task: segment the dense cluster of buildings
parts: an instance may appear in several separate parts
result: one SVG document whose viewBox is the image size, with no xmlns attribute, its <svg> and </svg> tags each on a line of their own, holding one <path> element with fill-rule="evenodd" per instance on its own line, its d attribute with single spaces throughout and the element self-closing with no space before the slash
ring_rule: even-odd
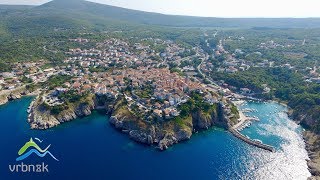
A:
<svg viewBox="0 0 320 180">
<path fill-rule="evenodd" d="M 142 39 L 141 42 L 135 43 L 130 46 L 128 42 L 118 39 L 111 39 L 107 40 L 102 43 L 97 43 L 95 48 L 87 49 L 82 49 L 78 48 L 74 49 L 70 49 L 66 54 L 70 57 L 63 61 L 68 64 L 72 64 L 75 65 L 68 68 L 73 68 L 77 65 L 83 68 L 101 68 L 124 67 L 153 66 L 154 67 L 164 65 L 162 66 L 167 66 L 167 61 L 171 62 L 175 61 L 179 62 L 181 58 L 178 54 L 191 50 L 183 48 L 176 44 L 171 41 L 165 41 L 158 39 L 148 38 L 150 39 Z M 154 50 L 151 45 L 155 47 L 163 47 L 162 51 Z"/>
<path fill-rule="evenodd" d="M 0 73 L 0 90 L 13 90 L 22 86 L 29 83 L 46 82 L 47 78 L 51 76 L 59 73 L 59 67 L 55 68 L 41 69 L 40 67 L 44 65 L 46 61 L 40 60 L 36 62 L 34 62 L 16 63 L 14 65 L 11 72 L 6 72 Z"/>
<path fill-rule="evenodd" d="M 132 111 L 137 111 L 141 114 L 148 114 L 152 113 L 152 117 L 155 117 L 159 119 L 164 118 L 168 119 L 179 115 L 177 108 L 179 104 L 187 102 L 189 98 L 189 93 L 193 91 L 198 91 L 204 94 L 206 101 L 210 103 L 216 103 L 217 99 L 201 85 L 201 83 L 192 81 L 188 78 L 182 77 L 176 73 L 172 73 L 166 68 L 139 67 L 135 69 L 131 68 L 108 71 L 109 72 L 90 73 L 92 74 L 72 78 L 70 81 L 66 82 L 61 86 L 55 88 L 54 92 L 49 95 L 47 99 L 50 101 L 57 103 L 59 102 L 55 97 L 61 93 L 64 93 L 70 90 L 76 91 L 80 94 L 87 92 L 93 93 L 100 96 L 106 96 L 109 98 L 116 99 L 123 91 L 127 90 L 125 93 L 126 98 Z M 146 88 L 150 88 L 146 92 L 148 97 L 141 97 L 141 92 L 146 90 Z"/>
<path fill-rule="evenodd" d="M 215 97 L 210 93 L 198 82 L 193 82 L 188 78 L 182 77 L 176 73 L 172 73 L 166 68 L 151 68 L 141 67 L 136 70 L 134 69 L 129 69 L 123 72 L 125 77 L 130 80 L 132 87 L 131 96 L 132 101 L 135 101 L 134 105 L 138 106 L 140 110 L 145 111 L 146 114 L 149 111 L 153 111 L 153 113 L 159 120 L 163 117 L 168 119 L 180 115 L 176 108 L 179 104 L 187 102 L 189 98 L 189 93 L 193 91 L 198 91 L 202 93 L 205 93 L 206 101 L 212 103 L 217 101 Z M 151 91 L 148 98 L 140 97 L 138 92 L 147 90 L 148 87 Z"/>
<path fill-rule="evenodd" d="M 187 54 L 192 50 L 181 47 L 171 41 L 148 38 L 132 45 L 125 41 L 118 39 L 108 39 L 101 43 L 97 43 L 96 46 L 90 49 L 81 49 L 79 48 L 71 49 L 65 54 L 69 57 L 64 60 L 64 65 L 55 67 L 41 68 L 45 65 L 45 61 L 40 61 L 40 64 L 25 63 L 25 67 L 21 67 L 29 72 L 20 73 L 35 83 L 47 81 L 49 77 L 58 74 L 71 76 L 72 78 L 56 87 L 43 95 L 42 100 L 49 106 L 53 106 L 60 105 L 64 103 L 58 96 L 62 93 L 66 93 L 70 91 L 80 94 L 89 93 L 93 93 L 100 96 L 106 96 L 112 99 L 117 99 L 120 94 L 124 94 L 129 104 L 129 109 L 134 113 L 138 113 L 152 118 L 163 119 L 169 119 L 180 115 L 177 106 L 188 101 L 190 91 L 198 91 L 204 94 L 205 100 L 210 103 L 217 103 L 217 98 L 213 95 L 198 82 L 188 77 L 183 77 L 176 73 L 170 72 L 168 63 L 175 63 L 179 65 L 182 61 L 190 61 L 190 59 L 180 57 L 185 51 Z M 69 40 L 81 43 L 86 43 L 91 40 L 78 38 Z M 183 69 L 194 71 L 195 67 L 188 66 Z M 199 49 L 193 48 L 198 52 L 197 56 L 204 55 Z M 8 73 L 4 73 L 3 76 L 13 76 Z M 153 48 L 162 47 L 160 51 Z M 149 87 L 148 91 L 144 90 Z"/>
</svg>

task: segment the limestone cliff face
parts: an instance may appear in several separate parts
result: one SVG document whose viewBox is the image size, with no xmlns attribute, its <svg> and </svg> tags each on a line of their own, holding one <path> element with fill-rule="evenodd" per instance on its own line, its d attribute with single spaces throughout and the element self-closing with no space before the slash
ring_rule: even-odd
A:
<svg viewBox="0 0 320 180">
<path fill-rule="evenodd" d="M 302 125 L 308 129 L 308 130 L 304 131 L 303 136 L 304 134 L 304 138 L 306 145 L 306 149 L 308 153 L 310 160 L 307 161 L 307 163 L 309 170 L 312 175 L 309 179 L 320 179 L 320 133 L 318 129 L 319 125 L 319 121 L 318 123 L 312 116 L 305 114 L 301 114 L 294 116 L 293 117 L 291 113 L 291 117 L 292 117 Z"/>
<path fill-rule="evenodd" d="M 220 119 L 219 114 L 223 115 L 223 112 L 218 112 L 219 109 L 208 113 L 206 113 L 200 110 L 195 112 L 192 112 L 190 116 L 182 120 L 184 123 L 174 121 L 176 120 L 157 122 L 153 122 L 145 121 L 136 117 L 129 111 L 125 105 L 122 106 L 118 105 L 109 120 L 110 124 L 111 124 L 116 128 L 121 131 L 128 134 L 130 138 L 138 142 L 145 144 L 152 145 L 156 145 L 160 150 L 164 150 L 173 145 L 182 141 L 190 139 L 193 131 L 205 130 L 215 125 L 217 126 L 226 127 L 228 123 L 226 118 Z"/>
<path fill-rule="evenodd" d="M 191 138 L 192 132 L 192 127 L 184 126 L 186 127 L 180 127 L 172 122 L 165 122 L 157 124 L 153 124 L 139 120 L 128 119 L 128 117 L 111 116 L 109 122 L 117 128 L 123 132 L 128 134 L 130 138 L 136 141 L 141 143 L 150 145 L 155 144 L 160 150 L 164 150 L 173 145 L 181 141 L 187 140 Z"/>
<path fill-rule="evenodd" d="M 170 146 L 184 140 L 190 139 L 193 130 L 192 125 L 192 118 L 190 117 L 184 120 L 187 121 L 182 125 L 177 124 L 175 121 L 164 121 L 162 122 L 148 121 L 138 118 L 130 112 L 125 103 L 120 101 L 115 104 L 113 113 L 109 120 L 110 124 L 111 124 L 116 128 L 121 131 L 128 134 L 130 138 L 138 142 L 145 144 L 152 145 L 156 145 L 159 149 L 164 150 Z"/>
<path fill-rule="evenodd" d="M 306 146 L 306 149 L 308 153 L 310 160 L 307 160 L 307 164 L 310 172 L 313 175 L 307 179 L 313 180 L 316 179 L 320 179 L 320 141 L 319 122 L 314 118 L 306 112 L 298 112 L 292 109 L 290 109 L 288 114 L 290 118 L 294 120 L 303 126 L 306 127 L 307 130 L 303 132 L 303 135 Z"/>
<path fill-rule="evenodd" d="M 309 170 L 312 175 L 313 176 L 309 179 L 320 179 L 320 136 L 316 134 L 309 131 L 305 131 L 303 134 L 306 145 L 306 149 L 310 158 L 307 162 L 309 169 Z"/>
<path fill-rule="evenodd" d="M 209 114 L 207 114 L 201 111 L 197 111 L 192 113 L 193 127 L 196 130 L 208 129 L 209 128 L 214 124 L 215 117 L 213 117 Z"/>
<path fill-rule="evenodd" d="M 86 97 L 85 102 L 77 102 L 68 104 L 68 108 L 62 111 L 57 114 L 52 114 L 48 108 L 43 105 L 41 98 L 36 99 L 33 105 L 29 116 L 28 121 L 32 129 L 46 129 L 54 127 L 64 122 L 67 122 L 75 119 L 79 117 L 82 117 L 90 115 L 94 109 L 102 109 L 107 111 L 107 113 L 112 113 L 114 109 L 115 100 L 110 100 L 103 96 L 93 96 L 95 95 Z"/>
<path fill-rule="evenodd" d="M 317 120 L 313 118 L 309 115 L 305 114 L 301 114 L 296 117 L 293 118 L 300 123 L 300 124 L 304 126 L 309 127 L 310 130 L 313 130 L 313 127 L 316 127 L 318 122 L 317 121 Z"/>
<path fill-rule="evenodd" d="M 90 115 L 92 110 L 95 108 L 94 101 L 92 100 L 88 102 L 85 103 L 75 104 L 69 107 L 68 109 L 64 110 L 58 114 L 52 114 L 47 108 L 43 106 L 39 99 L 34 104 L 30 116 L 29 114 L 28 122 L 29 122 L 32 129 L 46 129 L 54 127 L 64 122 L 67 122 L 75 119 L 79 117 L 82 117 Z"/>
<path fill-rule="evenodd" d="M 20 99 L 22 96 L 27 95 L 32 95 L 32 92 L 29 91 L 24 88 L 21 88 L 21 89 L 9 91 L 6 93 L 1 95 L 0 98 L 0 105 L 6 104 L 8 101 L 17 100 L 15 99 Z"/>
<path fill-rule="evenodd" d="M 6 104 L 8 101 L 7 95 L 2 95 L 4 96 L 0 96 L 0 105 Z"/>
<path fill-rule="evenodd" d="M 214 126 L 222 127 L 223 128 L 228 129 L 230 122 L 230 121 L 227 114 L 223 108 L 221 104 L 218 104 L 217 109 L 209 111 L 210 112 L 204 112 L 200 110 L 196 111 L 197 112 L 192 112 L 193 128 L 196 130 L 204 130 Z"/>
<path fill-rule="evenodd" d="M 125 102 L 124 98 L 119 98 L 118 100 L 106 101 L 104 97 L 93 96 L 93 97 L 85 102 L 81 103 L 68 104 L 68 108 L 56 114 L 52 114 L 43 104 L 39 98 L 34 104 L 28 121 L 33 129 L 46 129 L 54 127 L 64 122 L 70 121 L 77 118 L 90 115 L 93 109 L 105 109 L 111 115 L 109 122 L 117 129 L 127 134 L 132 139 L 140 143 L 157 146 L 160 150 L 164 150 L 177 143 L 190 139 L 194 131 L 205 130 L 213 126 L 218 126 L 226 128 L 228 123 L 228 119 L 224 117 L 223 107 L 214 109 L 208 112 L 204 112 L 201 110 L 193 112 L 188 116 L 183 119 L 177 120 L 160 121 L 154 120 L 145 120 L 137 117 L 129 110 Z"/>
</svg>

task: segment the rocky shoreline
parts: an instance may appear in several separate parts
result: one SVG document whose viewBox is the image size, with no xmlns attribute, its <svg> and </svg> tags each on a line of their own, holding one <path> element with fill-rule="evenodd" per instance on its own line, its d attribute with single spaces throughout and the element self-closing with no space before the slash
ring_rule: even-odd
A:
<svg viewBox="0 0 320 180">
<path fill-rule="evenodd" d="M 109 123 L 117 129 L 123 133 L 125 133 L 133 140 L 140 143 L 150 145 L 156 146 L 160 150 L 165 150 L 171 146 L 180 142 L 188 140 L 191 138 L 192 134 L 198 131 L 206 130 L 213 126 L 218 126 L 227 129 L 229 125 L 229 119 L 225 118 L 225 112 L 223 110 L 222 106 L 218 105 L 216 110 L 209 113 L 206 113 L 200 110 L 195 112 L 192 112 L 186 117 L 182 120 L 183 123 L 173 120 L 165 121 L 167 120 L 152 122 L 154 121 L 147 121 L 137 117 L 130 112 L 125 104 L 120 100 L 114 105 L 110 115 Z"/>
<path fill-rule="evenodd" d="M 307 152 L 310 159 L 311 160 L 305 160 L 307 161 L 308 169 L 312 176 L 307 179 L 310 180 L 320 180 L 320 135 L 309 130 L 305 130 L 302 135 L 305 143 L 305 147 Z M 312 117 L 310 117 L 305 114 L 300 115 L 297 117 L 293 117 L 294 110 L 284 102 L 280 100 L 269 100 L 269 101 L 278 103 L 284 106 L 288 109 L 287 113 L 290 118 L 298 124 L 301 125 L 305 125 L 309 127 L 315 126 L 313 125 L 317 122 L 315 122 Z"/>
<path fill-rule="evenodd" d="M 95 98 L 91 98 L 88 102 L 75 105 L 70 109 L 62 112 L 57 115 L 53 115 L 40 105 L 39 99 L 38 98 L 32 107 L 28 120 L 32 129 L 42 129 L 42 130 L 54 127 L 64 122 L 68 122 L 77 118 L 90 115 L 93 110 L 100 109 L 106 110 L 109 117 L 109 123 L 123 133 L 127 134 L 132 140 L 143 144 L 155 146 L 160 150 L 165 150 L 169 147 L 182 141 L 185 141 L 190 139 L 193 133 L 207 129 L 213 126 L 218 126 L 229 130 L 230 124 L 230 120 L 222 107 L 218 108 L 220 112 L 215 112 L 210 114 L 206 114 L 200 111 L 190 113 L 189 117 L 183 120 L 186 123 L 182 125 L 173 121 L 166 121 L 154 123 L 138 118 L 131 113 L 125 105 L 119 100 L 117 100 L 98 106 Z M 310 159 L 307 163 L 312 176 L 308 179 L 320 179 L 320 146 L 319 148 L 320 136 L 307 131 L 303 134 L 306 144 L 306 149 L 308 152 Z M 20 98 L 18 96 L 13 96 L 8 99 Z"/>
<path fill-rule="evenodd" d="M 47 129 L 52 128 L 61 124 L 61 123 L 68 122 L 77 118 L 86 116 L 90 115 L 95 108 L 95 106 L 93 100 L 85 102 L 82 102 L 78 104 L 74 104 L 68 109 L 64 110 L 58 114 L 54 115 L 44 106 L 41 98 L 36 98 L 33 103 L 33 104 L 30 108 L 28 119 L 31 129 L 38 129 L 43 130 Z"/>
<path fill-rule="evenodd" d="M 154 145 L 160 150 L 165 150 L 169 147 L 182 141 L 189 140 L 194 132 L 205 130 L 213 126 L 217 126 L 222 127 L 227 129 L 228 123 L 226 119 L 218 119 L 217 113 L 205 114 L 200 111 L 191 113 L 188 117 L 182 121 L 187 122 L 183 125 L 178 124 L 173 121 L 165 121 L 156 123 L 152 123 L 136 118 L 128 111 L 124 107 L 120 107 L 120 111 L 118 106 L 112 114 L 109 120 L 110 124 L 120 131 L 127 134 L 132 139 L 137 142 L 149 145 Z"/>
<path fill-rule="evenodd" d="M 22 93 L 12 93 L 6 94 L 1 96 L 0 101 L 0 105 L 3 105 L 9 102 L 9 101 L 13 101 L 14 100 L 19 99 L 23 96 L 29 93 L 24 92 Z"/>
<path fill-rule="evenodd" d="M 32 105 L 28 119 L 31 128 L 43 130 L 57 126 L 62 123 L 76 119 L 76 118 L 90 115 L 92 111 L 97 109 L 101 110 L 102 109 L 106 111 L 108 116 L 110 116 L 109 121 L 110 124 L 120 131 L 128 135 L 133 140 L 143 144 L 156 146 L 159 150 L 165 150 L 169 147 L 182 141 L 188 140 L 191 138 L 192 134 L 198 131 L 205 130 L 213 126 L 219 126 L 228 129 L 229 125 L 229 120 L 222 106 L 218 105 L 216 110 L 209 113 L 205 113 L 200 110 L 192 113 L 182 121 L 183 123 L 173 120 L 153 121 L 145 120 L 136 116 L 130 112 L 127 106 L 124 102 L 124 98 L 123 97 L 113 101 L 107 102 L 102 106 L 97 104 L 99 97 L 93 96 L 86 102 L 75 104 L 67 109 L 55 115 L 51 114 L 49 110 L 41 104 L 43 104 L 41 98 L 37 98 Z"/>
<path fill-rule="evenodd" d="M 38 90 L 31 92 L 25 89 L 20 89 L 22 90 L 18 90 L 10 91 L 4 94 L 0 95 L 0 105 L 3 105 L 11 101 L 19 99 L 25 96 L 34 96 L 40 93 L 39 92 Z"/>
<path fill-rule="evenodd" d="M 314 180 L 320 180 L 320 136 L 310 131 L 306 131 L 303 133 L 303 137 L 306 145 L 306 149 L 308 153 L 310 160 L 307 160 L 307 163 L 310 173 L 313 175 L 307 179 Z"/>
<path fill-rule="evenodd" d="M 310 160 L 307 160 L 307 164 L 310 172 L 312 176 L 307 179 L 314 180 L 320 180 L 320 135 L 312 130 L 308 129 L 306 129 L 303 133 L 303 138 L 305 142 L 306 149 L 308 153 Z M 295 117 L 293 116 L 294 110 L 287 106 L 289 110 L 289 114 L 288 112 L 289 117 L 299 124 L 308 127 L 315 127 L 316 121 L 311 117 L 305 114 L 301 114 Z"/>
</svg>

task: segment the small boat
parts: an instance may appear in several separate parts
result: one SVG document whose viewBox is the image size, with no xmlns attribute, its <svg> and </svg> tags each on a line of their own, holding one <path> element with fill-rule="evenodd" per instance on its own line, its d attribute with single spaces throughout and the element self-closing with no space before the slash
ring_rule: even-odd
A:
<svg viewBox="0 0 320 180">
<path fill-rule="evenodd" d="M 262 141 L 258 139 L 256 139 L 252 140 L 258 143 L 262 144 Z"/>
</svg>

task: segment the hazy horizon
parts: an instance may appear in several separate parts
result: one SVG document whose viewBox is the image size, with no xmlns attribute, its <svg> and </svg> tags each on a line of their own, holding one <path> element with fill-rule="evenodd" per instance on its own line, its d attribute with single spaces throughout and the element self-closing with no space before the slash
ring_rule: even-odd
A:
<svg viewBox="0 0 320 180">
<path fill-rule="evenodd" d="M 155 0 L 151 1 L 145 0 L 130 0 L 129 2 L 126 0 L 88 0 L 88 1 L 115 6 L 131 9 L 173 15 L 185 15 L 189 16 L 212 17 L 239 18 L 313 18 L 320 17 L 320 11 L 318 11 L 318 7 L 320 7 L 320 3 L 313 0 L 306 0 L 302 1 L 296 0 L 285 0 L 281 1 L 277 0 L 241 0 L 243 1 L 227 0 L 222 1 L 216 0 L 186 0 L 182 3 L 177 0 Z M 51 0 L 0 0 L 0 4 L 17 5 L 40 5 L 50 1 Z"/>
</svg>

